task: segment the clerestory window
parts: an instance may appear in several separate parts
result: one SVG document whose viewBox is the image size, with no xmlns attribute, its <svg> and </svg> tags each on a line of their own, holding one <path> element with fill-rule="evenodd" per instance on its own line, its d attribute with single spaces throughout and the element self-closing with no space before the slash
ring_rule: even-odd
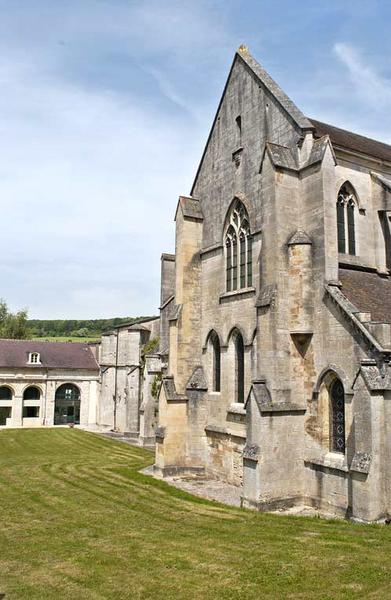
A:
<svg viewBox="0 0 391 600">
<path fill-rule="evenodd" d="M 252 239 L 247 211 L 241 201 L 236 200 L 229 215 L 228 224 L 225 236 L 226 266 L 226 288 L 227 292 L 252 286 Z"/>
<path fill-rule="evenodd" d="M 349 183 L 345 183 L 341 188 L 338 195 L 336 209 L 337 207 L 337 226 L 338 248 L 338 252 L 345 254 L 356 255 L 355 219 L 355 213 L 357 205 L 357 201 L 353 190 Z"/>
</svg>

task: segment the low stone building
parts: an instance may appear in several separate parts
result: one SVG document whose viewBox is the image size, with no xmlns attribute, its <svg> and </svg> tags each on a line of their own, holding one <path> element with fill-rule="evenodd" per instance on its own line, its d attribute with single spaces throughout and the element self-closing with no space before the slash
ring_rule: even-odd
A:
<svg viewBox="0 0 391 600">
<path fill-rule="evenodd" d="M 96 346 L 83 343 L 44 342 L 32 340 L 9 340 L 1 339 L 0 344 L 0 427 L 26 427 L 74 424 L 87 426 L 96 424 L 97 406 L 99 396 L 100 376 L 96 353 Z"/>
<path fill-rule="evenodd" d="M 162 255 L 161 349 L 168 366 L 160 391 L 155 470 L 164 476 L 175 473 L 204 473 L 241 486 L 243 505 L 263 510 L 307 504 L 325 511 L 371 522 L 391 515 L 391 146 L 306 118 L 243 46 L 239 49 L 234 60 L 189 197 L 180 197 L 176 213 L 176 256 Z"/>
</svg>

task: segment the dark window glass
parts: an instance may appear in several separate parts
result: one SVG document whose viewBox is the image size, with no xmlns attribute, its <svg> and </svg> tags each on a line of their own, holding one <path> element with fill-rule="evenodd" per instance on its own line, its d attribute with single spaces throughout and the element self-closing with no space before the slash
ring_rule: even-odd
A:
<svg viewBox="0 0 391 600">
<path fill-rule="evenodd" d="M 345 453 L 345 413 L 344 390 L 342 384 L 339 380 L 336 380 L 331 387 L 331 448 L 334 452 Z"/>
<path fill-rule="evenodd" d="M 244 346 L 243 339 L 241 334 L 237 334 L 235 340 L 236 366 L 236 386 L 237 396 L 236 401 L 240 403 L 244 403 Z"/>
<path fill-rule="evenodd" d="M 252 237 L 249 235 L 247 238 L 247 285 L 248 287 L 252 286 Z"/>
<path fill-rule="evenodd" d="M 337 205 L 337 219 L 338 241 L 338 253 L 346 253 L 345 232 L 345 210 L 343 201 L 338 200 Z"/>
<path fill-rule="evenodd" d="M 356 255 L 355 244 L 355 235 L 354 212 L 354 206 L 353 202 L 350 202 L 347 207 L 347 213 L 348 231 L 348 235 L 349 255 Z"/>
<path fill-rule="evenodd" d="M 0 426 L 5 426 L 6 424 L 6 419 L 11 417 L 12 413 L 12 408 L 10 407 L 0 407 Z"/>
<path fill-rule="evenodd" d="M 227 260 L 226 269 L 226 287 L 227 291 L 231 291 L 232 289 L 232 252 L 231 243 L 228 243 L 226 248 L 227 256 L 226 255 Z"/>
<path fill-rule="evenodd" d="M 220 392 L 221 384 L 221 351 L 220 344 L 218 336 L 214 333 L 212 336 L 213 356 L 213 391 Z"/>
<path fill-rule="evenodd" d="M 237 288 L 237 269 L 238 271 L 237 262 L 237 248 L 236 237 L 233 241 L 232 248 L 233 252 L 232 259 L 232 290 L 236 290 Z"/>
<path fill-rule="evenodd" d="M 226 287 L 227 291 L 242 289 L 252 284 L 252 257 L 250 256 L 252 249 L 249 224 L 247 212 L 242 202 L 237 199 L 229 215 L 229 226 L 226 234 L 225 241 L 227 254 L 226 259 Z M 231 249 L 231 255 L 228 254 Z"/>
<path fill-rule="evenodd" d="M 25 390 L 23 395 L 23 399 L 27 400 L 34 399 L 39 399 L 40 397 L 40 391 L 37 387 L 33 386 L 29 387 Z"/>
<path fill-rule="evenodd" d="M 11 400 L 12 398 L 12 393 L 11 389 L 5 386 L 1 386 L 0 389 L 0 400 Z"/>
<path fill-rule="evenodd" d="M 243 235 L 240 240 L 240 288 L 244 288 L 246 284 L 246 241 Z"/>
<path fill-rule="evenodd" d="M 64 384 L 57 389 L 55 397 L 55 404 L 54 425 L 71 423 L 80 424 L 80 390 L 73 384 Z"/>
<path fill-rule="evenodd" d="M 38 406 L 27 406 L 23 407 L 23 418 L 35 418 L 39 417 L 39 410 L 40 410 Z"/>
</svg>

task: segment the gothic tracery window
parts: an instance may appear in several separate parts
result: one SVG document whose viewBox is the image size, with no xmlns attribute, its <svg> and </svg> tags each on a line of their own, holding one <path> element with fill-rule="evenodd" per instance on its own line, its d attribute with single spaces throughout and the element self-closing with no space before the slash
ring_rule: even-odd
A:
<svg viewBox="0 0 391 600">
<path fill-rule="evenodd" d="M 356 255 L 355 224 L 355 211 L 357 203 L 353 189 L 347 182 L 341 188 L 338 195 L 336 209 L 337 207 L 337 222 L 338 252 L 341 253 L 347 253 L 351 255 Z"/>
<path fill-rule="evenodd" d="M 237 199 L 229 215 L 228 227 L 225 236 L 226 258 L 226 291 L 232 291 L 252 286 L 252 240 L 247 212 L 242 202 Z"/>
</svg>

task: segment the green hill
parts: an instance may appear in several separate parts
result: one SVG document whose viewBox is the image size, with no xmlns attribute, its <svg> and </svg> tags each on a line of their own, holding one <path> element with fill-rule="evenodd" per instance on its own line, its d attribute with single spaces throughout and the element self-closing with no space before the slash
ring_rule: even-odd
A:
<svg viewBox="0 0 391 600">
<path fill-rule="evenodd" d="M 149 317 L 114 317 L 116 318 L 104 319 L 78 320 L 52 320 L 30 319 L 27 321 L 30 337 L 44 339 L 60 339 L 73 340 L 98 339 L 102 333 L 120 325 L 127 323 L 131 324 Z"/>
</svg>

